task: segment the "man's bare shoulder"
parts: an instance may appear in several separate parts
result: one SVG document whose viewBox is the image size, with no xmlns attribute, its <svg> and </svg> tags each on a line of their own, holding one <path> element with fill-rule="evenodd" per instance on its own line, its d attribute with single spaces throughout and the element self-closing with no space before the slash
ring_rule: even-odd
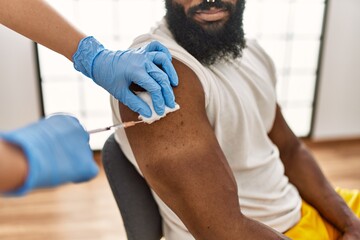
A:
<svg viewBox="0 0 360 240">
<path fill-rule="evenodd" d="M 165 118 L 151 124 L 139 124 L 135 127 L 126 129 L 126 134 L 129 140 L 130 144 L 140 168 L 142 168 L 143 163 L 147 161 L 157 161 L 157 159 L 170 158 L 176 154 L 180 156 L 192 152 L 207 134 L 214 134 L 208 121 L 205 109 L 205 95 L 201 84 L 196 74 L 188 67 L 174 58 L 173 63 L 179 77 L 179 85 L 174 90 L 176 101 L 180 106 L 180 110 L 169 114 Z M 130 121 L 137 118 L 137 114 L 128 109 L 125 105 L 119 103 L 119 108 L 123 121 Z"/>
</svg>

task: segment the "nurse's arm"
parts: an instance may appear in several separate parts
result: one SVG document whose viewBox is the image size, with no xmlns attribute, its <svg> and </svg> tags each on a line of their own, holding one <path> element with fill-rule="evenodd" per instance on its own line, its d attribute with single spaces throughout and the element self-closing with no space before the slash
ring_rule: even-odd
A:
<svg viewBox="0 0 360 240">
<path fill-rule="evenodd" d="M 14 145 L 4 141 L 0 139 L 0 192 L 6 192 L 14 190 L 22 186 L 26 179 L 28 170 L 27 161 L 21 149 Z"/>
<path fill-rule="evenodd" d="M 78 44 L 85 36 L 85 35 L 77 30 L 49 5 L 45 1 L 37 0 L 0 0 L 0 23 L 13 30 L 47 47 L 63 55 L 72 61 L 72 55 L 76 52 Z"/>
</svg>

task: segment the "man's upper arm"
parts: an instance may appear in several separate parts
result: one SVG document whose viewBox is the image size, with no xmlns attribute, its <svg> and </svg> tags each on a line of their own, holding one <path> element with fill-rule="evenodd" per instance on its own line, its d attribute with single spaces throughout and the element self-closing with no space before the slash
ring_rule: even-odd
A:
<svg viewBox="0 0 360 240">
<path fill-rule="evenodd" d="M 240 210 L 237 194 L 237 187 L 228 164 L 215 136 L 214 132 L 207 118 L 205 107 L 205 98 L 202 86 L 196 75 L 186 66 L 175 59 L 173 63 L 179 77 L 179 86 L 174 89 L 176 101 L 180 106 L 180 110 L 170 114 L 161 120 L 150 125 L 144 124 L 139 124 L 135 127 L 126 129 L 126 133 L 137 162 L 145 178 L 149 184 L 166 204 L 179 216 L 195 237 L 197 232 L 206 229 L 212 233 L 216 232 L 215 228 L 223 231 L 232 225 L 225 226 L 225 222 L 220 224 L 216 218 L 222 214 L 228 218 L 238 217 Z M 136 114 L 123 105 L 119 104 L 122 120 L 127 121 L 136 119 Z"/>
<path fill-rule="evenodd" d="M 191 70 L 179 61 L 174 60 L 174 67 L 176 68 L 179 78 L 179 86 L 174 89 L 176 101 L 180 106 L 180 110 L 169 114 L 164 118 L 151 124 L 139 124 L 135 127 L 126 129 L 126 133 L 138 164 L 145 177 L 149 167 L 160 165 L 161 161 L 165 160 L 166 166 L 170 166 L 169 159 L 182 159 L 182 161 L 186 161 L 197 156 L 203 150 L 208 151 L 212 149 L 217 148 L 221 151 L 207 117 L 205 109 L 205 98 L 202 86 L 197 77 Z M 119 102 L 119 108 L 123 121 L 130 121 L 137 118 L 137 113 L 132 112 L 123 104 Z"/>
</svg>

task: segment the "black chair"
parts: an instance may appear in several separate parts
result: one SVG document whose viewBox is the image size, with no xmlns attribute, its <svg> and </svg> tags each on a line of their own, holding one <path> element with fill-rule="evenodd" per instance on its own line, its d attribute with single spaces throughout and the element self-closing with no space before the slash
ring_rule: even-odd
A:
<svg viewBox="0 0 360 240">
<path fill-rule="evenodd" d="M 127 236 L 129 240 L 159 240 L 163 236 L 162 229 L 162 221 L 159 210 L 148 185 L 142 176 L 137 171 L 134 166 L 130 163 L 121 150 L 114 138 L 114 133 L 106 141 L 102 150 L 102 159 L 107 178 L 111 188 L 122 217 Z"/>
</svg>

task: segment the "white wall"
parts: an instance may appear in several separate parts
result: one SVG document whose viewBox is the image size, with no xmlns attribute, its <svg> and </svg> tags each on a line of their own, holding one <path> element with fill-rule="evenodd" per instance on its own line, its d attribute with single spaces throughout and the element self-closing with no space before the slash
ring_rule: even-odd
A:
<svg viewBox="0 0 360 240">
<path fill-rule="evenodd" d="M 40 99 L 36 69 L 34 50 L 34 46 L 32 42 L 19 35 L 0 25 L 0 98 L 0 131 L 13 129 L 34 121 L 40 118 L 41 114 Z"/>
<path fill-rule="evenodd" d="M 315 121 L 313 136 L 316 139 L 332 139 L 355 138 L 360 137 L 360 11 L 360 0 L 329 0 L 329 7 L 328 11 L 324 50 L 320 76 L 320 85 L 316 110 Z"/>
</svg>

